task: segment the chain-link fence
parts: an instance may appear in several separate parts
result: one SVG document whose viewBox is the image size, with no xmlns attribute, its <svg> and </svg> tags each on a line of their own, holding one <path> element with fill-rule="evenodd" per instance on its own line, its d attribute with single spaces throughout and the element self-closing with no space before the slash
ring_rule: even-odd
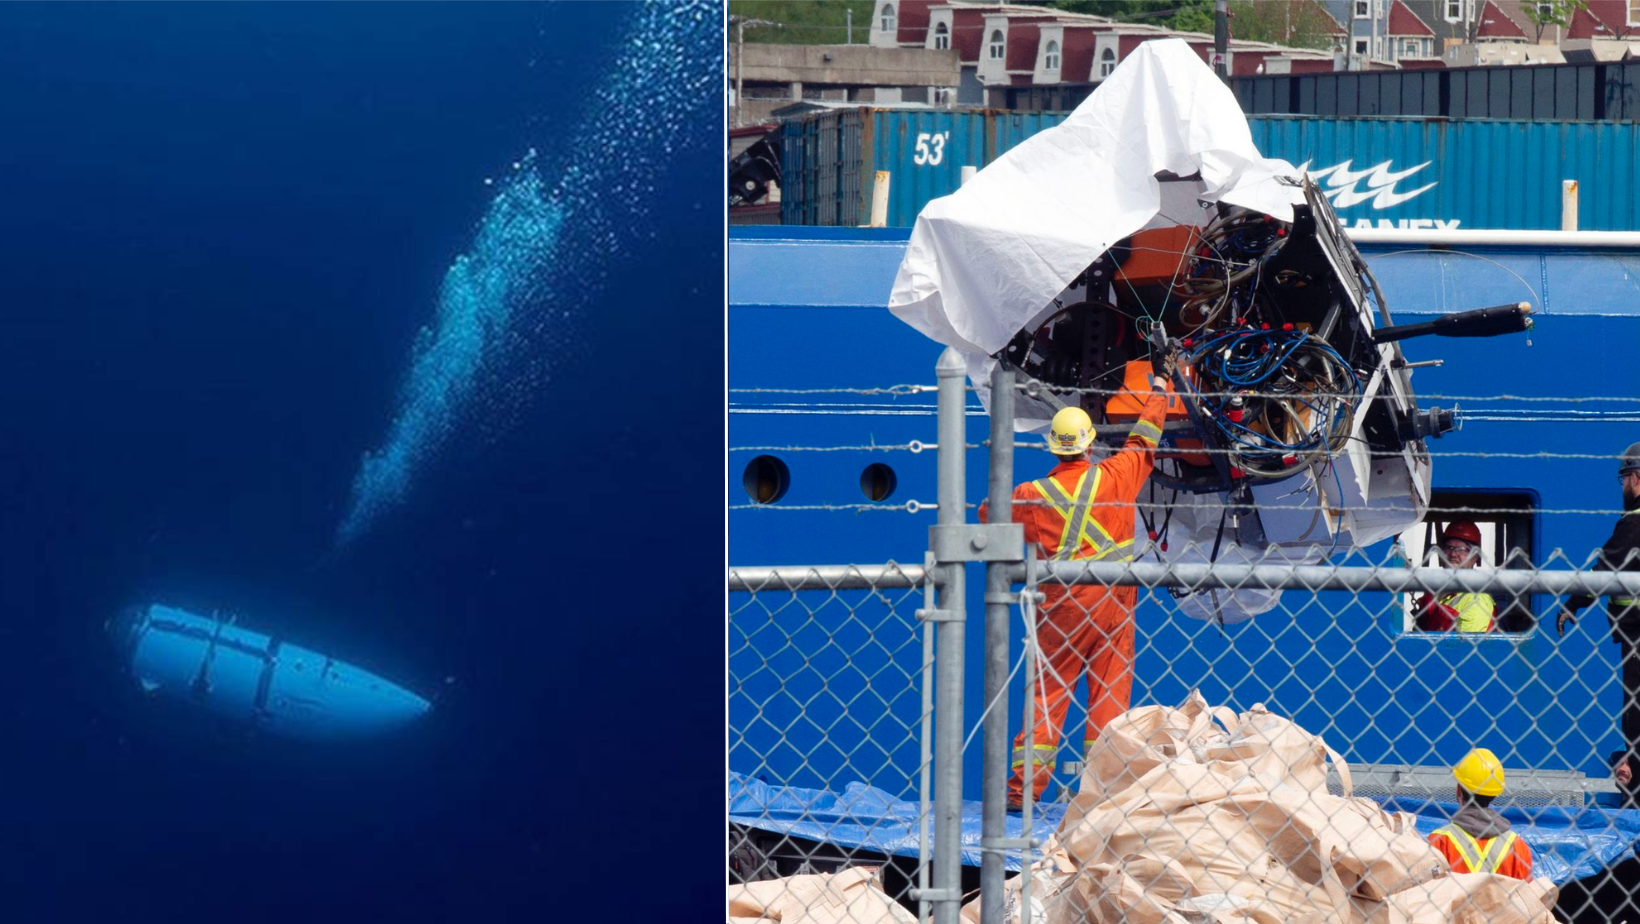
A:
<svg viewBox="0 0 1640 924">
<path fill-rule="evenodd" d="M 933 665 L 933 638 L 919 622 L 927 591 L 925 567 L 890 565 L 874 567 L 730 569 L 729 659 L 730 795 L 729 861 L 731 876 L 744 883 L 836 872 L 859 866 L 875 867 L 888 898 L 910 903 L 914 884 L 927 885 L 928 869 L 862 843 L 894 843 L 914 851 L 929 829 L 926 807 L 918 801 L 928 787 L 932 687 L 927 676 Z M 770 901 L 798 899 L 776 893 Z"/>
<path fill-rule="evenodd" d="M 1626 742 L 1640 736 L 1640 712 L 1624 688 L 1640 686 L 1640 658 L 1624 634 L 1609 636 L 1598 603 L 1561 627 L 1566 601 L 1599 597 L 1621 625 L 1640 576 L 1535 552 L 1534 523 L 1551 509 L 1509 493 L 1457 492 L 1426 496 L 1416 523 L 1379 556 L 1352 545 L 1231 555 L 1245 535 L 1234 507 L 1216 508 L 1219 527 L 1167 544 L 1170 526 L 1189 519 L 1188 500 L 1141 492 L 1133 538 L 1077 534 L 1078 556 L 1035 555 L 1013 513 L 1012 384 L 1002 372 L 992 384 L 987 525 L 972 523 L 966 502 L 963 367 L 945 358 L 940 367 L 938 514 L 922 564 L 730 568 L 728 648 L 730 916 L 788 921 L 1384 921 L 1640 921 L 1640 823 Z M 1348 504 L 1310 505 L 1304 514 L 1339 519 Z M 1078 524 L 1081 509 L 1067 490 L 1060 521 Z M 1566 510 L 1563 516 L 1620 516 L 1621 510 Z M 1467 536 L 1473 559 L 1448 555 Z"/>
</svg>

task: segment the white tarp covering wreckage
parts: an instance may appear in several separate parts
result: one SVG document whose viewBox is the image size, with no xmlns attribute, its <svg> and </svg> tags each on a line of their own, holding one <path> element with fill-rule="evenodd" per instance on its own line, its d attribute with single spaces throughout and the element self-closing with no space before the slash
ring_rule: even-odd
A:
<svg viewBox="0 0 1640 924">
<path fill-rule="evenodd" d="M 1289 162 L 1260 156 L 1234 96 L 1185 42 L 1161 39 L 1140 45 L 1064 123 L 1030 138 L 981 171 L 956 193 L 930 202 L 918 217 L 890 298 L 890 311 L 927 336 L 964 353 L 970 378 L 988 407 L 991 371 L 1008 362 L 1025 388 L 1017 401 L 1019 430 L 1041 431 L 1058 406 L 1080 404 L 1098 425 L 1102 442 L 1120 444 L 1143 399 L 1152 349 L 1166 339 L 1178 350 L 1179 365 L 1158 462 L 1138 505 L 1135 536 L 1152 538 L 1141 554 L 1161 560 L 1314 563 L 1337 550 L 1381 541 L 1421 521 L 1429 499 L 1431 467 L 1424 440 L 1454 428 L 1452 411 L 1418 409 L 1397 340 L 1421 334 L 1480 336 L 1522 330 L 1529 324 L 1526 305 L 1499 306 L 1394 328 L 1375 282 L 1320 191 Z M 1274 607 L 1280 591 L 1178 593 L 1181 610 L 1195 618 L 1236 622 Z"/>
</svg>

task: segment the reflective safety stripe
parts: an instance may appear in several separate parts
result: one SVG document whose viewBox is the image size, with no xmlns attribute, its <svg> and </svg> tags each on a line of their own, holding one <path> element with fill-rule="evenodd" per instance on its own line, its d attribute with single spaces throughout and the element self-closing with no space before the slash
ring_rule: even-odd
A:
<svg viewBox="0 0 1640 924">
<path fill-rule="evenodd" d="M 1030 747 L 1033 752 L 1032 765 L 1054 768 L 1058 745 L 1034 745 Z M 1027 748 L 1021 747 L 1015 747 L 1013 751 L 1014 756 L 1012 768 L 1022 768 L 1025 762 L 1024 755 Z"/>
<path fill-rule="evenodd" d="M 1087 560 L 1104 558 L 1116 549 L 1131 545 L 1131 539 L 1118 543 L 1098 521 L 1090 508 L 1102 481 L 1103 471 L 1094 466 L 1091 479 L 1086 471 L 1077 482 L 1074 501 L 1052 477 L 1032 482 L 1047 502 L 1064 520 L 1057 550 L 1053 556 L 1054 560 Z M 1079 555 L 1084 542 L 1094 549 L 1091 555 Z"/>
<path fill-rule="evenodd" d="M 1484 847 L 1466 832 L 1450 824 L 1437 830 L 1433 834 L 1446 836 L 1455 846 L 1468 868 L 1462 872 L 1473 872 L 1496 873 L 1510 854 L 1516 836 L 1512 831 L 1488 840 Z"/>
<path fill-rule="evenodd" d="M 1609 599 L 1612 605 L 1621 607 L 1632 606 L 1636 604 L 1636 598 L 1625 598 L 1613 597 Z"/>
<path fill-rule="evenodd" d="M 1146 420 L 1141 419 L 1135 425 L 1130 434 L 1143 440 L 1153 447 L 1157 445 L 1162 431 L 1160 427 Z"/>
</svg>

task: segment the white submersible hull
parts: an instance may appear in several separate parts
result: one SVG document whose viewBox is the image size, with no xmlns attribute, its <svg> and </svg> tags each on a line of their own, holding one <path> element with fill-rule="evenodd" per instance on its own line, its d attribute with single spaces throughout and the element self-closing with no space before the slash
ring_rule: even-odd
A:
<svg viewBox="0 0 1640 924">
<path fill-rule="evenodd" d="M 430 710 L 428 701 L 374 674 L 346 662 L 222 620 L 158 603 L 124 609 L 107 626 L 138 684 L 149 695 L 188 703 L 231 721 L 259 728 L 280 736 L 299 739 L 338 739 L 384 733 L 411 723 Z"/>
</svg>

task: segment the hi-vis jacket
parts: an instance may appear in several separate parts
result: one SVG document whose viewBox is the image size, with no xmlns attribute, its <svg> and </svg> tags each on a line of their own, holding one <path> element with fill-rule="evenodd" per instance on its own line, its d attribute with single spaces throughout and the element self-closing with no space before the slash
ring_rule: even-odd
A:
<svg viewBox="0 0 1640 924">
<path fill-rule="evenodd" d="M 1062 560 L 1095 560 L 1125 561 L 1133 559 L 1135 502 L 1153 466 L 1154 455 L 1166 409 L 1166 393 L 1152 391 L 1123 448 L 1096 465 L 1083 461 L 1063 462 L 1050 471 L 1046 477 L 1018 485 L 1013 492 L 1013 519 L 1025 525 L 1025 542 L 1040 544 L 1044 557 Z"/>
<path fill-rule="evenodd" d="M 1456 824 L 1449 824 L 1431 833 L 1429 840 L 1448 861 L 1454 872 L 1463 873 L 1477 872 L 1494 873 L 1522 880 L 1531 879 L 1532 857 L 1530 847 L 1511 830 L 1492 837 L 1476 838 Z"/>
</svg>

